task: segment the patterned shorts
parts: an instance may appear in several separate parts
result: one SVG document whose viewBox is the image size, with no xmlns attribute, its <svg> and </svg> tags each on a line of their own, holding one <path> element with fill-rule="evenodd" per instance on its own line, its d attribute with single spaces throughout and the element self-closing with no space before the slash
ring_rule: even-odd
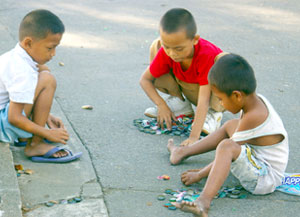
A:
<svg viewBox="0 0 300 217">
<path fill-rule="evenodd" d="M 257 159 L 254 152 L 249 145 L 242 145 L 241 148 L 241 152 L 239 156 L 231 165 L 231 171 L 234 176 L 238 179 L 243 187 L 248 191 L 252 193 L 253 193 L 256 187 L 259 175 L 260 176 L 262 176 L 268 174 L 268 168 L 261 160 Z"/>
</svg>

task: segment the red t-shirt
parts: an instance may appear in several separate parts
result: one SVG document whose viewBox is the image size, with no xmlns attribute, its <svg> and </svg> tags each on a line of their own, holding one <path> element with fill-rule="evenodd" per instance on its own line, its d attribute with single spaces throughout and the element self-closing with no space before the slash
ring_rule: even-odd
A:
<svg viewBox="0 0 300 217">
<path fill-rule="evenodd" d="M 210 69 L 214 63 L 214 60 L 217 55 L 223 51 L 213 44 L 206 40 L 200 38 L 199 42 L 194 46 L 194 54 L 192 62 L 189 68 L 185 71 L 183 71 L 179 62 L 175 62 L 167 55 L 162 46 L 156 56 L 150 65 L 150 72 L 153 77 L 157 78 L 161 76 L 170 72 L 170 69 L 172 69 L 174 74 L 178 79 L 188 83 L 197 83 L 200 85 L 207 85 L 208 81 L 207 77 Z"/>
</svg>

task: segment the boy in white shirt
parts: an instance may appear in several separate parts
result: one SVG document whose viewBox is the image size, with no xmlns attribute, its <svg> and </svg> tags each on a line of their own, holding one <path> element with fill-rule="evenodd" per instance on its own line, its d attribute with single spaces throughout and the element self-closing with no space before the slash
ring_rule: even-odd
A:
<svg viewBox="0 0 300 217">
<path fill-rule="evenodd" d="M 70 137 L 61 120 L 50 114 L 51 107 L 56 87 L 56 81 L 54 76 L 50 72 L 49 68 L 45 65 L 55 54 L 55 49 L 59 44 L 64 32 L 64 26 L 61 20 L 55 15 L 49 11 L 45 10 L 34 10 L 26 15 L 21 22 L 19 29 L 19 42 L 14 49 L 0 56 L 0 141 L 9 143 L 13 143 L 18 139 L 28 138 L 24 153 L 32 160 L 38 162 L 70 162 L 80 157 L 82 153 L 78 153 L 74 155 L 67 149 L 59 147 L 55 147 L 44 140 L 45 139 L 53 142 L 65 144 Z M 50 129 L 45 128 L 46 123 Z"/>
</svg>

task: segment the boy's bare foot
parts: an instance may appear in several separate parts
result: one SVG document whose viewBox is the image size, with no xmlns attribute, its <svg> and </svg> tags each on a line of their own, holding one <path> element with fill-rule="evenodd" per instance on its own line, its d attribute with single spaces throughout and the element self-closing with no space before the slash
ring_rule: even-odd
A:
<svg viewBox="0 0 300 217">
<path fill-rule="evenodd" d="M 174 143 L 173 139 L 169 139 L 168 142 L 167 146 L 168 150 L 170 153 L 170 160 L 171 164 L 175 165 L 180 163 L 180 162 L 186 158 L 187 157 L 183 156 L 182 150 L 186 147 L 184 146 L 180 146 L 178 147 L 174 145 Z"/>
<path fill-rule="evenodd" d="M 208 217 L 208 208 L 204 208 L 204 206 L 199 199 L 194 202 L 182 201 L 181 203 L 173 202 L 172 203 L 174 206 L 180 209 L 184 212 L 188 212 L 194 214 L 195 217 Z"/>
<path fill-rule="evenodd" d="M 55 147 L 53 145 L 42 142 L 38 144 L 36 144 L 28 142 L 24 150 L 25 155 L 28 157 L 38 156 L 42 156 L 46 154 L 49 151 Z M 62 150 L 58 152 L 57 152 L 52 155 L 52 157 L 57 157 L 55 158 L 63 157 L 68 155 L 68 152 Z"/>
<path fill-rule="evenodd" d="M 191 169 L 193 170 L 188 170 L 182 173 L 181 178 L 182 183 L 185 185 L 190 185 L 194 183 L 198 182 L 203 178 L 199 172 L 202 170 L 200 169 Z"/>
</svg>

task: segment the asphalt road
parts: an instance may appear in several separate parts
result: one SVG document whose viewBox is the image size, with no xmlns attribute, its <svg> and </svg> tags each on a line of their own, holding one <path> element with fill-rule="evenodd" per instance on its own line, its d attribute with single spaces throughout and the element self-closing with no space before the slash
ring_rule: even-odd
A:
<svg viewBox="0 0 300 217">
<path fill-rule="evenodd" d="M 58 84 L 56 99 L 77 134 L 89 152 L 99 181 L 103 187 L 105 202 L 111 217 L 146 217 L 189 216 L 179 211 L 170 211 L 163 207 L 163 203 L 155 198 L 167 188 L 178 189 L 182 187 L 179 176 L 184 170 L 202 167 L 213 160 L 214 152 L 189 159 L 179 166 L 170 166 L 166 144 L 170 136 L 162 135 L 148 135 L 139 132 L 132 124 L 133 119 L 142 118 L 144 109 L 152 105 L 140 87 L 138 82 L 141 74 L 147 66 L 149 57 L 148 47 L 158 35 L 158 23 L 164 12 L 173 7 L 185 7 L 195 16 L 200 36 L 216 44 L 225 51 L 237 53 L 245 57 L 254 68 L 258 82 L 258 91 L 269 99 L 281 116 L 289 134 L 290 148 L 290 158 L 287 172 L 300 172 L 299 163 L 300 152 L 298 148 L 299 138 L 300 103 L 298 89 L 300 68 L 299 64 L 300 36 L 300 2 L 296 0 L 282 0 L 266 1 L 254 0 L 202 1 L 190 0 L 186 1 L 174 0 L 170 1 L 106 0 L 77 0 L 45 1 L 29 0 L 24 1 L 12 0 L 0 0 L 0 23 L 6 28 L 8 34 L 17 40 L 18 24 L 25 14 L 33 9 L 42 8 L 51 10 L 62 19 L 66 27 L 66 33 L 54 59 L 48 64 L 57 78 Z M 298 216 L 299 198 L 276 192 L 266 196 L 250 196 L 244 200 L 222 199 L 215 200 L 210 212 L 211 216 L 255 216 L 264 217 L 275 216 Z M 7 44 L 4 36 L 0 36 L 1 40 L 0 45 L 8 50 L 16 44 Z M 159 181 L 156 177 L 166 173 L 172 178 L 168 181 Z M 94 110 L 82 110 L 81 105 L 91 104 Z M 230 176 L 225 185 L 234 185 L 236 181 Z M 184 138 L 175 137 L 175 141 L 178 145 Z M 231 114 L 225 113 L 225 119 L 232 118 Z M 63 62 L 65 66 L 59 66 L 59 62 Z M 203 181 L 195 187 L 204 185 Z"/>
</svg>

